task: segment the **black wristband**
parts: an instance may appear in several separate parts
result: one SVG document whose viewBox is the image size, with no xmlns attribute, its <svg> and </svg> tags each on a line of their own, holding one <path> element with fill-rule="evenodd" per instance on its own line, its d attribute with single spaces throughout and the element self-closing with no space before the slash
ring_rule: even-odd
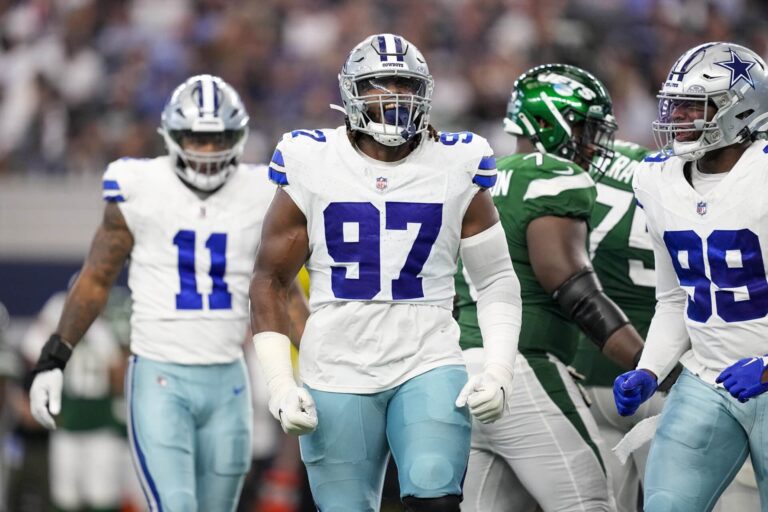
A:
<svg viewBox="0 0 768 512">
<path fill-rule="evenodd" d="M 683 368 L 682 364 L 678 362 L 672 370 L 664 380 L 658 383 L 658 390 L 664 392 L 670 391 L 672 387 L 682 372 Z"/>
<path fill-rule="evenodd" d="M 35 374 L 45 371 L 56 369 L 64 369 L 72 353 L 72 348 L 57 334 L 52 334 L 42 349 L 40 356 L 35 366 L 32 371 Z"/>
<path fill-rule="evenodd" d="M 637 368 L 643 352 L 643 348 L 641 348 L 635 355 L 633 358 L 633 368 L 630 368 L 633 370 Z"/>
</svg>

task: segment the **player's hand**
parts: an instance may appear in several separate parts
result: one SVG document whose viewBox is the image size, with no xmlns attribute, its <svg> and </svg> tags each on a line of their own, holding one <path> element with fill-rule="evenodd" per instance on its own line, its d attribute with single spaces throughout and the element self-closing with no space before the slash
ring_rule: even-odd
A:
<svg viewBox="0 0 768 512">
<path fill-rule="evenodd" d="M 313 432 L 317 428 L 318 420 L 314 401 L 306 389 L 301 387 L 294 387 L 287 390 L 282 396 L 280 400 L 277 412 L 277 416 L 285 433 L 299 436 Z"/>
<path fill-rule="evenodd" d="M 470 413 L 482 423 L 492 423 L 499 419 L 503 414 L 508 394 L 511 389 L 512 373 L 500 365 L 488 364 L 482 374 L 471 377 L 462 389 L 455 402 L 456 407 L 469 406 Z"/>
<path fill-rule="evenodd" d="M 635 413 L 639 406 L 651 397 L 658 387 L 657 380 L 649 371 L 640 369 L 627 372 L 620 375 L 615 379 L 613 389 L 614 398 L 618 413 L 622 416 L 629 416 Z"/>
<path fill-rule="evenodd" d="M 741 402 L 745 402 L 749 399 L 768 391 L 768 382 L 762 382 L 763 375 L 766 370 L 766 363 L 764 359 L 760 357 L 750 357 L 738 361 L 722 371 L 715 381 L 721 383 L 732 396 Z"/>
<path fill-rule="evenodd" d="M 57 368 L 37 373 L 30 388 L 30 405 L 31 413 L 35 420 L 47 429 L 52 430 L 56 428 L 56 424 L 52 415 L 59 415 L 61 408 L 61 399 L 63 384 L 63 371 Z"/>
</svg>

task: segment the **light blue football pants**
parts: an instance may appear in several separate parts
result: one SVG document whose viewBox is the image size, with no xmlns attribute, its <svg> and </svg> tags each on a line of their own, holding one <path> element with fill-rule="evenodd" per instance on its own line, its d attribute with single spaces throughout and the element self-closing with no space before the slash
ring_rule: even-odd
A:
<svg viewBox="0 0 768 512">
<path fill-rule="evenodd" d="M 768 395 L 764 394 L 742 403 L 730 396 L 726 390 L 708 384 L 685 369 L 673 388 L 664 407 L 660 424 L 652 443 L 645 475 L 645 512 L 702 512 L 711 510 L 718 498 L 734 477 L 750 452 L 761 496 L 762 511 L 768 510 Z"/>
<path fill-rule="evenodd" d="M 159 512 L 233 511 L 237 505 L 245 474 L 249 469 L 251 453 L 252 408 L 247 373 L 242 359 L 228 364 L 206 365 L 182 365 L 156 362 L 132 355 L 126 379 L 126 390 L 128 402 L 128 432 L 134 464 L 151 510 Z"/>
<path fill-rule="evenodd" d="M 309 389 L 317 407 L 318 427 L 314 433 L 300 437 L 301 452 L 316 506 L 323 512 L 378 512 L 388 455 L 390 449 L 397 466 L 401 495 L 426 498 L 461 494 L 470 448 L 470 420 L 467 407 L 458 409 L 453 402 L 468 378 L 464 366 L 453 365 L 440 367 L 413 378 L 393 389 L 368 395 L 325 392 Z"/>
</svg>

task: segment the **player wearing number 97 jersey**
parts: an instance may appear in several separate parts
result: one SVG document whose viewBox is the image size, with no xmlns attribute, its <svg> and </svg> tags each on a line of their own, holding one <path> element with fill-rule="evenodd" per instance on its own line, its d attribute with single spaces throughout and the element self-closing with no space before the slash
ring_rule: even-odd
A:
<svg viewBox="0 0 768 512">
<path fill-rule="evenodd" d="M 163 112 L 160 133 L 165 137 L 169 155 L 151 159 L 122 159 L 110 164 L 103 177 L 105 213 L 80 276 L 68 295 L 57 331 L 43 349 L 30 394 L 33 413 L 46 427 L 55 427 L 51 414 L 58 414 L 62 370 L 73 348 L 105 303 L 108 291 L 129 257 L 129 283 L 133 299 L 130 366 L 127 379 L 128 431 L 135 464 L 151 510 L 176 511 L 203 510 L 234 510 L 250 462 L 251 404 L 241 348 L 247 329 L 248 305 L 247 290 L 264 216 L 276 188 L 268 181 L 267 168 L 239 163 L 247 131 L 248 116 L 236 91 L 218 77 L 203 75 L 190 78 L 176 89 Z"/>
<path fill-rule="evenodd" d="M 662 152 L 646 158 L 636 169 L 633 183 L 638 203 L 644 208 L 655 254 L 657 307 L 637 370 L 618 376 L 613 388 L 619 413 L 629 415 L 655 392 L 657 380 L 663 379 L 679 358 L 685 369 L 668 397 L 650 451 L 645 480 L 645 510 L 709 510 L 751 452 L 763 508 L 768 504 L 768 439 L 764 422 L 768 415 L 768 396 L 764 395 L 768 378 L 763 357 L 768 351 L 768 283 L 765 260 L 768 255 L 768 211 L 763 196 L 768 184 L 768 144 L 758 135 L 764 130 L 768 101 L 768 73 L 765 62 L 753 51 L 731 43 L 708 43 L 689 50 L 675 63 L 660 93 L 659 117 L 652 128 L 661 139 Z"/>
<path fill-rule="evenodd" d="M 302 456 L 318 510 L 378 511 L 384 470 L 390 449 L 399 469 L 401 495 L 407 510 L 458 512 L 469 449 L 470 413 L 482 421 L 494 421 L 503 414 L 504 395 L 510 391 L 520 314 L 519 286 L 488 190 L 496 180 L 496 164 L 490 147 L 481 136 L 468 132 L 438 134 L 428 123 L 433 82 L 421 53 L 403 37 L 388 34 L 370 36 L 352 51 L 339 76 L 347 126 L 325 130 L 298 130 L 283 136 L 270 162 L 270 176 L 281 187 L 268 213 L 251 288 L 255 347 L 270 384 L 270 409 L 286 430 L 301 435 Z M 460 250 L 467 268 L 479 285 L 479 315 L 487 351 L 493 355 L 482 374 L 468 381 L 458 341 L 459 329 L 451 314 L 454 293 L 453 279 Z M 303 389 L 292 381 L 285 334 L 284 288 L 305 261 L 310 277 L 311 314 L 301 342 L 300 369 Z"/>
</svg>

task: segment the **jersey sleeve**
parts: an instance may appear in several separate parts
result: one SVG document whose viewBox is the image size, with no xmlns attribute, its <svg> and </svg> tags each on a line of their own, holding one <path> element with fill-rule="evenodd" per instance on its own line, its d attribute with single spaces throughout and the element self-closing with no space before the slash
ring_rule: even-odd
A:
<svg viewBox="0 0 768 512">
<path fill-rule="evenodd" d="M 473 173 L 472 182 L 482 189 L 490 189 L 496 184 L 497 178 L 497 170 L 496 161 L 493 150 L 485 139 L 479 137 L 478 145 L 482 155 Z"/>
<path fill-rule="evenodd" d="M 659 160 L 657 155 L 650 155 L 640 162 L 635 166 L 632 182 L 632 186 L 636 202 L 639 206 L 645 210 L 647 216 L 652 215 L 653 205 L 656 186 L 655 179 L 661 171 L 662 163 L 665 159 Z"/>
<path fill-rule="evenodd" d="M 687 298 L 687 294 L 680 286 L 668 251 L 661 237 L 653 223 L 649 220 L 648 229 L 653 244 L 656 274 L 656 291 L 657 305 L 646 338 L 645 348 L 637 368 L 647 368 L 656 374 L 660 383 L 668 375 L 680 358 L 690 347 L 690 342 L 685 323 L 685 309 Z"/>
<path fill-rule="evenodd" d="M 318 149 L 312 145 L 325 144 L 327 139 L 324 133 L 319 130 L 295 130 L 284 135 L 274 151 L 268 167 L 268 174 L 270 181 L 282 188 L 289 195 L 300 210 L 305 213 L 308 207 L 308 197 L 306 177 L 303 177 L 305 166 L 304 162 L 311 158 L 312 153 Z"/>
<path fill-rule="evenodd" d="M 102 198 L 107 202 L 123 203 L 134 199 L 135 195 L 135 177 L 131 170 L 130 159 L 122 159 L 110 163 L 103 175 L 102 184 Z"/>
<path fill-rule="evenodd" d="M 279 143 L 273 153 L 268 169 L 268 176 L 271 182 L 278 186 L 287 186 L 289 183 L 282 149 Z"/>
<path fill-rule="evenodd" d="M 535 171 L 535 177 L 529 181 L 523 199 L 523 211 L 528 222 L 536 218 L 548 216 L 570 217 L 588 220 L 594 207 L 596 196 L 596 188 L 590 175 L 574 164 L 561 160 L 555 160 L 547 158 Z"/>
</svg>

